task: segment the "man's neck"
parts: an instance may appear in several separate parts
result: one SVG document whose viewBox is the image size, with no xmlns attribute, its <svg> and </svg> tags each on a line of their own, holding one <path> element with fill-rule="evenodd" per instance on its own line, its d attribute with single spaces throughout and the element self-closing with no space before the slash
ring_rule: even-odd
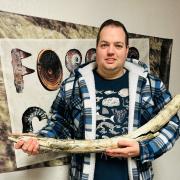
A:
<svg viewBox="0 0 180 180">
<path fill-rule="evenodd" d="M 126 70 L 123 68 L 117 72 L 113 71 L 109 71 L 107 72 L 98 70 L 98 67 L 96 71 L 101 77 L 105 78 L 103 79 L 111 80 L 119 78 L 125 74 Z"/>
</svg>

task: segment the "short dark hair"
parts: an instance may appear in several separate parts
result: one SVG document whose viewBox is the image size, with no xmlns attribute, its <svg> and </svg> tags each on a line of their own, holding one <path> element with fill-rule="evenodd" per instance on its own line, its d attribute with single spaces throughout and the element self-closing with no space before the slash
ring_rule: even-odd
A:
<svg viewBox="0 0 180 180">
<path fill-rule="evenodd" d="M 125 34 L 125 42 L 127 47 L 129 44 L 129 36 L 127 31 L 124 25 L 124 24 L 119 21 L 113 20 L 114 19 L 109 19 L 104 22 L 102 24 L 99 29 L 97 36 L 96 43 L 96 47 L 98 45 L 100 38 L 100 34 L 102 30 L 104 27 L 112 25 L 117 27 L 121 27 L 123 30 Z"/>
</svg>

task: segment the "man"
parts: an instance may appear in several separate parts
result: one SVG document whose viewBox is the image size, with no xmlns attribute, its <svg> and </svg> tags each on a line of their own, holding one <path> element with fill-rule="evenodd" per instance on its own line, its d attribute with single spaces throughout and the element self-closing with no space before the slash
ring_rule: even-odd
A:
<svg viewBox="0 0 180 180">
<path fill-rule="evenodd" d="M 97 37 L 96 58 L 96 62 L 92 62 L 81 67 L 75 71 L 74 75 L 64 81 L 56 98 L 52 105 L 50 119 L 49 117 L 48 125 L 39 132 L 40 135 L 55 138 L 91 139 L 100 138 L 107 138 L 119 135 L 125 134 L 143 125 L 158 113 L 162 109 L 164 105 L 170 101 L 171 97 L 169 93 L 165 88 L 162 82 L 157 78 L 149 74 L 147 66 L 143 63 L 134 59 L 127 59 L 128 49 L 128 34 L 126 29 L 122 23 L 110 19 L 104 22 L 101 26 Z M 159 136 L 153 139 L 140 142 L 133 140 L 128 140 L 118 141 L 118 149 L 107 149 L 105 154 L 82 154 L 72 155 L 71 162 L 71 172 L 70 170 L 71 179 L 76 180 L 85 179 L 94 180 L 117 180 L 133 180 L 138 179 L 151 180 L 153 177 L 151 162 L 171 148 L 179 136 L 179 119 L 175 115 L 168 124 L 161 129 Z M 18 149 L 20 149 L 29 154 L 37 154 L 39 146 L 36 139 L 30 139 L 27 141 L 21 140 L 14 146 Z"/>
</svg>

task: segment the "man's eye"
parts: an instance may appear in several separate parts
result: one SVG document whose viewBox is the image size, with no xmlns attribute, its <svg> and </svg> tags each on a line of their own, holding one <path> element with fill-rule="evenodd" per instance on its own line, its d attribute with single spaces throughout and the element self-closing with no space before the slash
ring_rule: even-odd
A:
<svg viewBox="0 0 180 180">
<path fill-rule="evenodd" d="M 118 44 L 114 46 L 117 46 L 115 47 L 119 49 L 123 48 L 123 45 Z"/>
<path fill-rule="evenodd" d="M 106 44 L 101 44 L 101 48 L 105 48 L 109 45 Z"/>
</svg>

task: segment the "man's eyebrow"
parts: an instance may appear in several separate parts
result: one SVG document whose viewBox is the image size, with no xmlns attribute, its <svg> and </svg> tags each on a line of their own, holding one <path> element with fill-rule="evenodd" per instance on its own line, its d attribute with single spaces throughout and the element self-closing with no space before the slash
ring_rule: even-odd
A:
<svg viewBox="0 0 180 180">
<path fill-rule="evenodd" d="M 117 44 L 123 44 L 124 46 L 124 42 L 120 41 L 114 42 Z"/>
<path fill-rule="evenodd" d="M 125 43 L 121 41 L 117 41 L 113 43 L 119 44 L 123 44 Z M 109 43 L 109 42 L 105 40 L 102 40 L 99 42 L 104 43 Z"/>
<path fill-rule="evenodd" d="M 102 40 L 99 42 L 104 43 L 110 43 L 108 41 Z"/>
</svg>

